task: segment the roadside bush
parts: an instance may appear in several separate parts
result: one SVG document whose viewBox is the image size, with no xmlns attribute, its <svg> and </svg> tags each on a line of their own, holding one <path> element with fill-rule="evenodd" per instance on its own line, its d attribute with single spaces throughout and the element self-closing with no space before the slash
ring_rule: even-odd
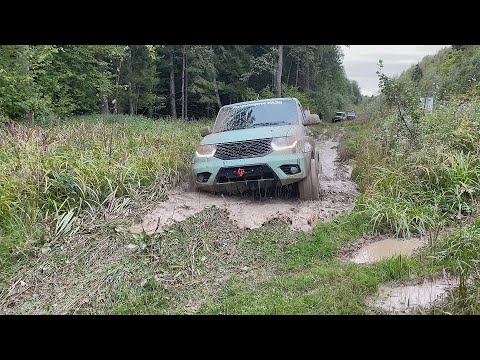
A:
<svg viewBox="0 0 480 360">
<path fill-rule="evenodd" d="M 393 109 L 387 114 L 372 115 L 368 122 L 371 135 L 356 140 L 353 175 L 366 195 L 358 201 L 358 208 L 369 213 L 377 230 L 391 232 L 403 236 L 427 232 L 440 224 L 451 223 L 473 214 L 477 211 L 477 203 L 480 193 L 480 101 L 459 104 L 456 99 L 442 104 L 439 108 L 431 112 L 415 113 L 415 136 L 411 137 L 405 129 L 404 120 L 395 113 L 399 109 Z M 399 90 L 393 86 L 391 97 L 395 99 L 394 91 Z"/>
<path fill-rule="evenodd" d="M 456 312 L 475 314 L 480 313 L 479 291 L 480 279 L 480 221 L 477 220 L 474 224 L 461 227 L 452 231 L 441 239 L 435 247 L 436 251 L 434 252 L 433 257 L 444 265 L 446 271 L 458 275 L 459 279 L 459 287 L 454 292 L 449 305 Z"/>
</svg>

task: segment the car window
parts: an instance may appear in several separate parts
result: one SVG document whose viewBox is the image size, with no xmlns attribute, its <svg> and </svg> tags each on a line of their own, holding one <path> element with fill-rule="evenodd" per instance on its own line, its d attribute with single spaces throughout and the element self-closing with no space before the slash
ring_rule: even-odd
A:
<svg viewBox="0 0 480 360">
<path fill-rule="evenodd" d="M 299 124 L 301 115 L 296 102 L 293 100 L 266 100 L 264 101 L 251 102 L 228 105 L 221 108 L 217 117 L 214 128 L 214 132 L 219 132 L 252 128 L 263 126 L 290 125 Z"/>
</svg>

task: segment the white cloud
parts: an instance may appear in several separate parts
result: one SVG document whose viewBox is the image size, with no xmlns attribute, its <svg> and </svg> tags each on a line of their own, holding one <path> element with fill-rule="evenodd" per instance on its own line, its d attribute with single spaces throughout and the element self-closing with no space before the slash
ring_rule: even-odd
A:
<svg viewBox="0 0 480 360">
<path fill-rule="evenodd" d="M 351 45 L 349 48 L 342 46 L 344 54 L 344 65 L 346 73 L 349 78 L 358 82 L 363 94 L 367 95 L 371 95 L 378 92 L 378 80 L 376 72 L 378 69 L 377 63 L 381 59 L 384 65 L 383 71 L 387 76 L 397 75 L 422 59 L 425 55 L 432 55 L 448 45 Z"/>
</svg>

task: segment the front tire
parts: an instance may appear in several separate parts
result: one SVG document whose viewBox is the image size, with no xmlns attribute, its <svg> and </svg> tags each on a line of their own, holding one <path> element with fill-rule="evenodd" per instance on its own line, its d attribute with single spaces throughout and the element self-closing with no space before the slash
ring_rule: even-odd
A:
<svg viewBox="0 0 480 360">
<path fill-rule="evenodd" d="M 311 163 L 310 170 L 309 174 L 302 180 L 298 184 L 299 196 L 300 200 L 319 200 L 319 191 L 318 168 L 315 159 L 311 159 Z"/>
</svg>

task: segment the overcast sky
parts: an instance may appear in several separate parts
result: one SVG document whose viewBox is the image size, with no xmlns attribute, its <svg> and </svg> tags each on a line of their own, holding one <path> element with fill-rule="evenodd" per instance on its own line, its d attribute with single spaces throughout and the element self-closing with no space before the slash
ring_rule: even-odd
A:
<svg viewBox="0 0 480 360">
<path fill-rule="evenodd" d="M 418 63 L 425 55 L 432 55 L 442 48 L 449 46 L 447 45 L 350 45 L 350 47 L 342 46 L 344 54 L 344 65 L 346 73 L 349 79 L 358 81 L 363 95 L 372 95 L 378 92 L 377 64 L 379 59 L 382 59 L 384 66 L 383 71 L 388 76 L 397 75 L 408 68 L 412 65 Z"/>
</svg>

